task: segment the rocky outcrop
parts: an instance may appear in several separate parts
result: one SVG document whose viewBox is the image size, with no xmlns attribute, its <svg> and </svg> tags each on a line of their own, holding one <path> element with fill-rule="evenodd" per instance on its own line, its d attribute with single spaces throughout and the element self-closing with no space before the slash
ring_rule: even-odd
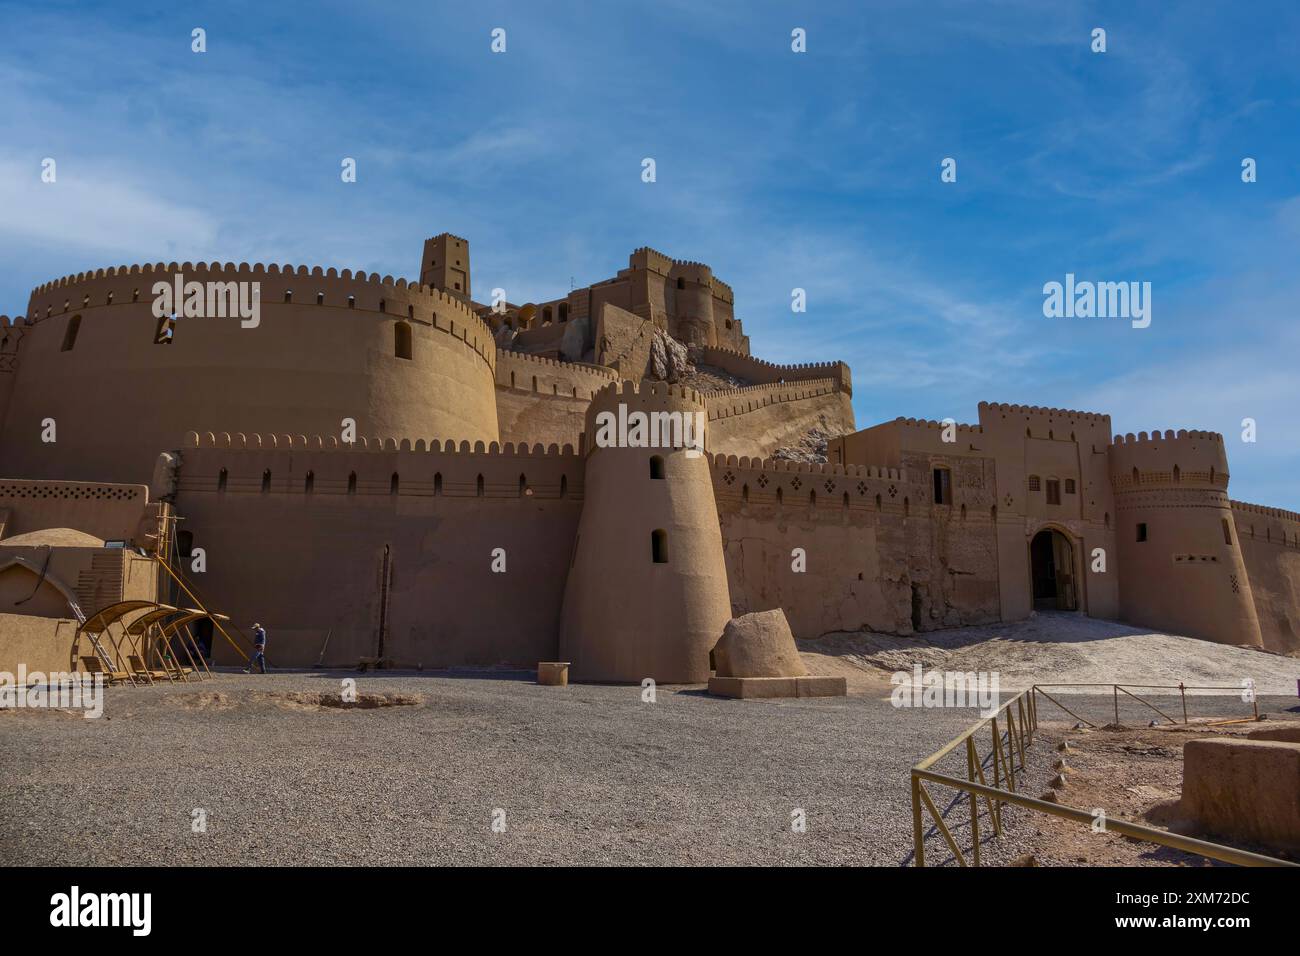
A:
<svg viewBox="0 0 1300 956">
<path fill-rule="evenodd" d="M 691 370 L 686 347 L 661 329 L 656 328 L 650 348 L 650 359 L 647 375 L 652 378 L 674 384 L 682 381 Z"/>
</svg>

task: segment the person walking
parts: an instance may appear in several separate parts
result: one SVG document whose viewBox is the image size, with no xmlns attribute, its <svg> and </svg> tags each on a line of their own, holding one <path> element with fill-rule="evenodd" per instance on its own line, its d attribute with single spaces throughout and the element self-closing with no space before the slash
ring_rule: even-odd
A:
<svg viewBox="0 0 1300 956">
<path fill-rule="evenodd" d="M 255 653 L 250 662 L 250 666 L 243 671 L 247 673 L 252 673 L 254 667 L 260 666 L 260 673 L 267 674 L 267 666 L 264 652 L 267 639 L 266 629 L 256 621 L 252 626 L 253 642 Z"/>
</svg>

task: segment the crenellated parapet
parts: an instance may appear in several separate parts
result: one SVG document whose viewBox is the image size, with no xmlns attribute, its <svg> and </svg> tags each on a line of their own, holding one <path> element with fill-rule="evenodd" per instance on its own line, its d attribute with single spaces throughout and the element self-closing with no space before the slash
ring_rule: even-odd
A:
<svg viewBox="0 0 1300 956">
<path fill-rule="evenodd" d="M 36 287 L 31 294 L 28 313 L 34 323 L 99 307 L 151 306 L 154 299 L 153 286 L 159 282 L 171 283 L 178 273 L 188 282 L 258 282 L 262 308 L 287 305 L 356 310 L 369 316 L 383 315 L 392 320 L 407 320 L 428 325 L 462 340 L 491 366 L 495 363 L 496 346 L 490 328 L 465 302 L 440 289 L 394 277 L 345 269 L 270 264 L 177 262 L 112 267 L 63 277 Z"/>
<path fill-rule="evenodd" d="M 624 380 L 620 382 L 614 382 L 598 391 L 592 400 L 587 412 L 588 427 L 603 412 L 617 412 L 620 406 L 636 409 L 648 410 L 705 411 L 707 395 L 691 387 L 663 382 Z"/>
<path fill-rule="evenodd" d="M 1075 421 L 1093 424 L 1109 423 L 1110 415 L 1051 407 L 1029 406 L 1014 404 L 979 402 L 980 410 L 992 413 L 1005 414 L 1071 422 Z"/>
<path fill-rule="evenodd" d="M 1227 458 L 1222 435 L 1206 431 L 1168 430 L 1163 432 L 1157 431 L 1115 436 L 1109 450 L 1109 467 L 1112 486 L 1117 493 L 1129 492 L 1158 487 L 1197 487 L 1220 490 L 1227 488 L 1229 478 Z"/>
<path fill-rule="evenodd" d="M 762 385 L 703 393 L 710 421 L 725 419 L 747 414 L 775 404 L 805 400 L 834 393 L 840 390 L 834 378 L 787 384 L 783 383 Z"/>
<path fill-rule="evenodd" d="M 1063 441 L 1075 441 L 1101 454 L 1110 442 L 1111 432 L 1110 415 L 1069 409 L 1000 403 L 980 402 L 978 408 L 978 419 L 986 434 L 1000 442 L 1018 442 L 1021 438 Z"/>
<path fill-rule="evenodd" d="M 949 428 L 955 428 L 957 434 L 981 435 L 984 430 L 982 426 L 963 423 L 949 422 L 913 418 L 900 416 L 893 421 L 897 424 L 913 428 L 924 429 L 941 432 Z"/>
<path fill-rule="evenodd" d="M 1300 513 L 1233 500 L 1230 504 L 1239 534 L 1258 542 L 1270 543 L 1285 547 L 1300 548 Z"/>
<path fill-rule="evenodd" d="M 633 269 L 641 269 L 657 273 L 663 276 L 667 277 L 674 263 L 672 258 L 650 247 L 638 247 L 629 255 L 629 267 Z"/>
<path fill-rule="evenodd" d="M 573 446 L 437 440 L 360 437 L 349 444 L 336 436 L 270 435 L 235 433 L 189 432 L 182 446 L 179 491 L 183 494 L 374 496 L 442 496 L 466 498 L 548 498 L 581 497 L 584 464 Z"/>
<path fill-rule="evenodd" d="M 836 381 L 838 387 L 852 396 L 851 373 L 846 363 L 839 361 L 785 365 L 775 364 L 729 348 L 712 346 L 698 348 L 699 359 L 702 363 L 720 368 L 737 377 L 759 384 L 768 384 L 829 379 Z"/>
<path fill-rule="evenodd" d="M 611 368 L 583 363 L 573 363 L 528 353 L 498 349 L 495 366 L 496 386 L 544 395 L 589 399 L 600 389 L 620 380 L 618 372 Z"/>
</svg>

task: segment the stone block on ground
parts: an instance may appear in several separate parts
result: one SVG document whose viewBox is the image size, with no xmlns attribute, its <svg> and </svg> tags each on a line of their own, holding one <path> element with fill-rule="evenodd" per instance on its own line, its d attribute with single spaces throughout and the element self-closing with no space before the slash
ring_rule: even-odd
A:
<svg viewBox="0 0 1300 956">
<path fill-rule="evenodd" d="M 567 686 L 570 662 L 538 662 L 537 677 L 538 684 L 546 686 Z"/>
<path fill-rule="evenodd" d="M 715 677 L 710 678 L 708 689 L 712 695 L 742 699 L 785 698 L 799 698 L 845 696 L 847 692 L 846 678 L 842 677 L 799 676 L 795 677 Z"/>
<path fill-rule="evenodd" d="M 728 622 L 722 636 L 713 649 L 714 665 L 718 677 L 760 677 L 767 678 L 807 676 L 808 672 L 803 662 L 783 611 L 779 609 L 745 614 Z"/>
<path fill-rule="evenodd" d="M 1279 850 L 1300 850 L 1300 744 L 1266 740 L 1218 739 L 1189 740 L 1184 747 L 1183 791 L 1177 814 L 1198 830 L 1211 838 L 1248 842 Z"/>
<path fill-rule="evenodd" d="M 1248 735 L 1249 740 L 1265 740 L 1300 743 L 1300 721 L 1282 726 L 1267 727 L 1251 731 Z"/>
</svg>

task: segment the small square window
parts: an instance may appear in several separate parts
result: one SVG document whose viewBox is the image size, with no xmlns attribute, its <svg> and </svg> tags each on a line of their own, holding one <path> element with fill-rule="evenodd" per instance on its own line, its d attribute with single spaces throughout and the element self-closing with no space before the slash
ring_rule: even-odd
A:
<svg viewBox="0 0 1300 956">
<path fill-rule="evenodd" d="M 1032 492 L 1038 492 L 1040 489 L 1040 478 L 1036 475 L 1031 475 L 1028 479 L 1028 490 Z"/>
</svg>

